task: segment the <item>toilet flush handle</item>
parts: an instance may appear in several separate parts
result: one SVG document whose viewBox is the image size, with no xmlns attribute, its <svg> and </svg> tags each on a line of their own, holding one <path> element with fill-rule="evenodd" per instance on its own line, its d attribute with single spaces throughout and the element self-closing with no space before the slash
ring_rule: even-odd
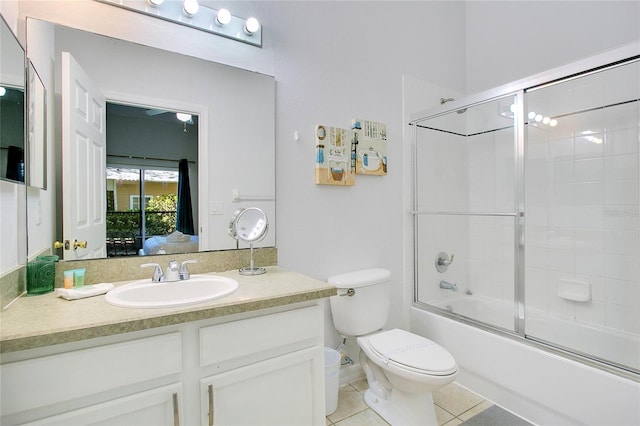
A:
<svg viewBox="0 0 640 426">
<path fill-rule="evenodd" d="M 349 288 L 346 293 L 341 294 L 338 296 L 347 296 L 351 297 L 355 295 L 355 290 L 353 288 Z"/>
</svg>

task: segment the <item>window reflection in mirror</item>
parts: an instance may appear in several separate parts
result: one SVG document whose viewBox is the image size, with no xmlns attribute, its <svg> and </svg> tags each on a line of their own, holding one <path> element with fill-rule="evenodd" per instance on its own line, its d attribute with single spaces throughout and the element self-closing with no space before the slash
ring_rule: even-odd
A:
<svg viewBox="0 0 640 426">
<path fill-rule="evenodd" d="M 188 166 L 188 182 L 197 182 L 198 122 L 197 115 L 165 110 L 107 103 L 107 118 L 106 223 L 106 245 L 108 257 L 140 255 L 150 255 L 198 251 L 197 220 L 197 197 L 191 194 L 197 190 L 189 185 L 179 191 L 180 180 L 184 178 L 179 169 L 179 160 L 186 159 Z M 192 200 L 190 212 L 181 212 L 190 216 L 188 220 L 197 224 L 193 229 L 178 229 L 178 206 L 184 204 L 184 196 Z M 139 153 L 150 150 L 154 153 L 152 158 Z"/>
</svg>

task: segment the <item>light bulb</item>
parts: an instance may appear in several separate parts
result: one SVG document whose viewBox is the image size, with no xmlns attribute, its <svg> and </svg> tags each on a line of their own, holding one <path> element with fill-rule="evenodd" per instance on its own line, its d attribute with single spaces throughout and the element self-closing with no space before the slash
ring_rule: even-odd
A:
<svg viewBox="0 0 640 426">
<path fill-rule="evenodd" d="M 183 122 L 189 122 L 192 118 L 191 114 L 181 113 L 176 113 L 176 115 L 177 119 Z"/>
<path fill-rule="evenodd" d="M 244 29 L 246 34 L 251 35 L 256 32 L 260 29 L 260 25 L 258 20 L 255 18 L 251 17 L 246 20 L 246 21 Z"/>
<path fill-rule="evenodd" d="M 535 117 L 535 121 L 537 122 L 541 122 L 543 120 L 543 116 L 541 114 L 537 114 Z"/>
<path fill-rule="evenodd" d="M 222 9 L 218 10 L 216 17 L 216 22 L 217 24 L 222 26 L 228 24 L 231 20 L 231 16 L 230 12 L 226 9 Z"/>
<path fill-rule="evenodd" d="M 183 4 L 183 12 L 187 17 L 191 17 L 197 13 L 199 9 L 199 5 L 197 0 L 185 0 Z"/>
<path fill-rule="evenodd" d="M 536 117 L 536 113 L 532 111 L 528 113 L 528 118 L 530 119 L 534 119 Z"/>
<path fill-rule="evenodd" d="M 5 95 L 7 91 L 5 87 L 1 87 L 0 85 L 0 97 L 4 96 Z"/>
<path fill-rule="evenodd" d="M 551 119 L 549 124 L 551 127 L 555 127 L 558 123 L 559 122 L 555 119 Z"/>
<path fill-rule="evenodd" d="M 544 125 L 545 124 L 549 124 L 550 122 L 550 118 L 545 116 L 542 121 Z"/>
<path fill-rule="evenodd" d="M 155 7 L 160 5 L 162 4 L 164 0 L 148 0 L 148 2 L 151 6 Z"/>
</svg>

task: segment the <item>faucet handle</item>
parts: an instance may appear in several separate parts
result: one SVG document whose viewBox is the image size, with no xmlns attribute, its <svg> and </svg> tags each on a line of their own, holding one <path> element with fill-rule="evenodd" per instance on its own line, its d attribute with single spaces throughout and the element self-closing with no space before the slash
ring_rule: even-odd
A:
<svg viewBox="0 0 640 426">
<path fill-rule="evenodd" d="M 183 261 L 180 268 L 179 275 L 180 280 L 188 280 L 190 277 L 190 272 L 187 267 L 188 264 L 193 264 L 198 262 L 198 261 L 194 259 Z"/>
<path fill-rule="evenodd" d="M 439 252 L 436 258 L 435 265 L 438 272 L 442 273 L 446 271 L 449 266 L 449 265 L 453 262 L 455 254 L 451 254 L 450 258 L 449 256 L 446 252 Z"/>
<path fill-rule="evenodd" d="M 161 266 L 157 263 L 147 263 L 139 265 L 141 268 L 150 267 L 155 267 L 154 272 L 152 278 L 152 282 L 161 282 L 164 276 L 164 274 Z"/>
</svg>

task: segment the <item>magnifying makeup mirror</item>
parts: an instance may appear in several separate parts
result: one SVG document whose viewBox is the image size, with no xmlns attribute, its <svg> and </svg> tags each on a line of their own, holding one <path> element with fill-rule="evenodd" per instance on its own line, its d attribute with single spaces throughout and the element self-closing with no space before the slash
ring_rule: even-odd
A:
<svg viewBox="0 0 640 426">
<path fill-rule="evenodd" d="M 229 225 L 229 235 L 237 240 L 240 240 L 249 243 L 250 249 L 250 268 L 241 268 L 238 272 L 242 275 L 258 275 L 266 273 L 266 269 L 262 267 L 254 268 L 253 244 L 260 241 L 266 236 L 268 229 L 268 222 L 266 214 L 261 209 L 255 207 L 243 208 L 236 211 L 233 216 Z"/>
</svg>

